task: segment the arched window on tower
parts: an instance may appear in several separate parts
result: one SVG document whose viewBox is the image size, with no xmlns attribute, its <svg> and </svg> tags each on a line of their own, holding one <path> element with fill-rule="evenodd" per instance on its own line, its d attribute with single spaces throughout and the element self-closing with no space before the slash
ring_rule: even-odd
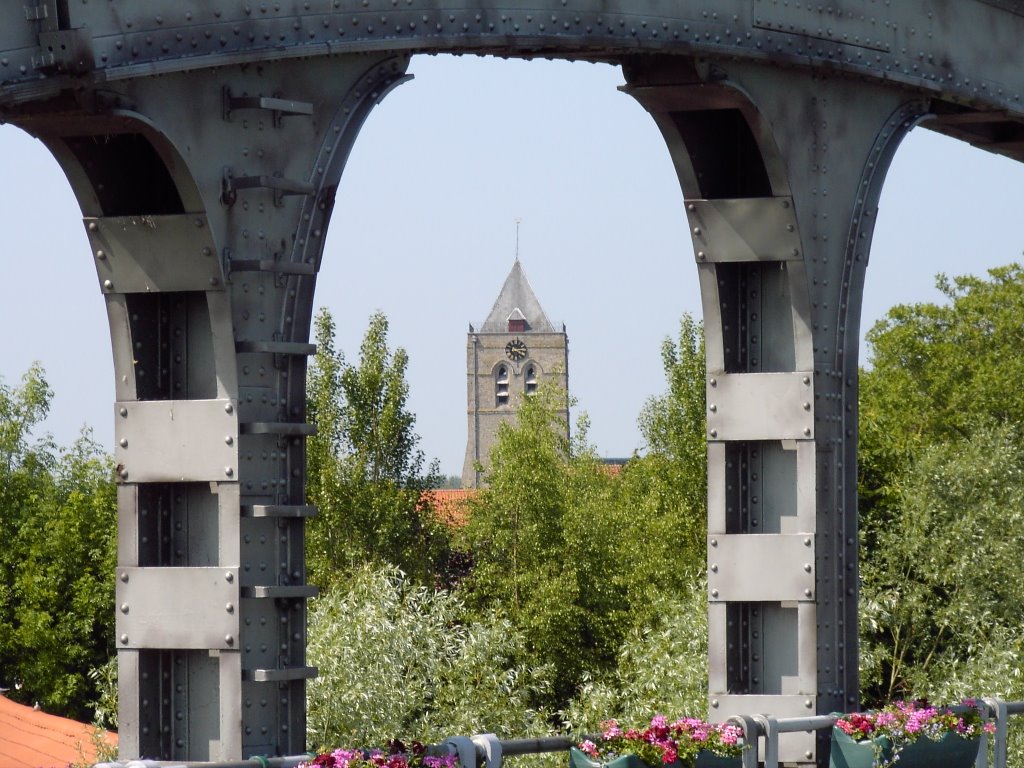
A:
<svg viewBox="0 0 1024 768">
<path fill-rule="evenodd" d="M 525 392 L 528 396 L 536 392 L 538 383 L 536 366 L 530 363 L 525 370 Z"/>
<path fill-rule="evenodd" d="M 495 384 L 496 406 L 507 406 L 509 403 L 509 373 L 506 365 L 502 364 L 495 370 Z"/>
</svg>

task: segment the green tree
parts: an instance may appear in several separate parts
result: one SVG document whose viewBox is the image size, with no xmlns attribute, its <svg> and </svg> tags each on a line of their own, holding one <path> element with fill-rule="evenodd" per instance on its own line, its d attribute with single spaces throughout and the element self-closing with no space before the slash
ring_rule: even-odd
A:
<svg viewBox="0 0 1024 768">
<path fill-rule="evenodd" d="M 329 313 L 322 309 L 315 319 L 317 349 L 308 380 L 309 414 L 319 433 L 308 441 L 308 498 L 319 507 L 319 515 L 309 524 L 307 552 L 314 580 L 326 587 L 343 578 L 358 564 L 368 560 L 394 563 L 421 582 L 431 580 L 443 567 L 447 549 L 445 533 L 424 501 L 424 492 L 438 486 L 440 478 L 435 461 L 427 467 L 415 428 L 415 416 L 408 411 L 407 355 L 401 347 L 392 352 L 387 344 L 388 322 L 381 312 L 372 316 L 360 350 L 358 365 L 349 365 L 335 348 L 335 325 Z"/>
<path fill-rule="evenodd" d="M 951 279 L 939 274 L 936 284 L 947 302 L 896 306 L 865 335 L 871 350 L 868 368 L 860 373 L 860 438 L 859 461 L 862 530 L 869 549 L 900 501 L 899 479 L 918 455 L 930 445 L 968 437 L 980 422 L 1024 424 L 1024 393 L 1016 383 L 1024 379 L 1024 356 L 1019 355 L 1024 342 L 1024 269 L 1017 263 L 990 270 L 987 278 L 964 276 Z"/>
<path fill-rule="evenodd" d="M 575 733 L 599 733 L 601 722 L 613 717 L 625 723 L 648 721 L 654 712 L 675 715 L 701 716 L 707 707 L 707 632 L 706 581 L 700 579 L 693 582 L 686 591 L 674 594 L 660 593 L 652 596 L 652 619 L 631 629 L 618 651 L 615 667 L 603 675 L 585 679 L 567 710 L 563 714 L 566 728 Z"/>
<path fill-rule="evenodd" d="M 113 603 L 116 556 L 116 503 L 111 462 L 85 434 L 70 448 L 59 452 L 48 438 L 33 439 L 32 435 L 48 413 L 52 393 L 38 364 L 31 366 L 16 389 L 0 384 L 0 531 L 7 545 L 0 550 L 0 683 L 22 702 L 38 702 L 49 711 L 81 719 L 90 719 L 92 702 L 96 699 L 96 685 L 88 671 L 105 663 L 113 654 Z"/>
<path fill-rule="evenodd" d="M 20 542 L 22 529 L 28 525 L 34 515 L 36 500 L 48 495 L 52 465 L 51 446 L 45 441 L 32 442 L 32 430 L 42 422 L 48 412 L 52 394 L 39 364 L 34 364 L 23 376 L 19 388 L 0 383 L 0 513 L 0 535 L 7 546 L 0 547 L 0 686 L 10 688 L 21 681 L 19 670 L 19 645 L 15 636 L 16 624 L 15 615 L 19 601 L 15 581 L 21 565 L 21 553 L 15 543 Z"/>
<path fill-rule="evenodd" d="M 1022 533 L 1024 396 L 1014 382 L 1024 373 L 1024 362 L 1019 353 L 1024 336 L 1024 269 L 1014 263 L 981 277 L 936 278 L 946 302 L 896 306 L 866 335 L 871 346 L 870 368 L 861 373 L 860 510 L 862 577 L 861 626 L 863 691 L 868 704 L 907 694 L 947 695 L 956 691 L 985 693 L 991 680 L 978 660 L 1001 660 L 1002 667 L 1022 643 L 1018 625 L 1024 595 L 1015 586 L 1014 566 Z"/>
<path fill-rule="evenodd" d="M 648 399 L 639 418 L 639 426 L 647 444 L 647 453 L 629 460 L 623 471 L 620 503 L 626 512 L 622 521 L 626 580 L 634 623 L 644 626 L 657 619 L 654 598 L 664 593 L 686 594 L 704 571 L 707 523 L 705 366 L 702 325 L 687 314 L 682 317 L 677 341 L 667 337 L 662 345 L 662 357 L 667 387 L 665 394 Z"/>
<path fill-rule="evenodd" d="M 114 654 L 114 576 L 116 568 L 116 498 L 112 462 L 87 435 L 82 437 L 69 449 L 59 453 L 53 480 L 45 496 L 34 500 L 36 506 L 17 538 L 21 561 L 17 566 L 14 585 L 18 601 L 15 611 L 14 642 L 19 651 L 18 673 L 25 689 L 46 708 L 79 719 L 90 720 L 97 693 L 95 681 L 88 672 L 105 664 Z"/>
<path fill-rule="evenodd" d="M 614 499 L 614 481 L 602 468 L 586 441 L 582 424 L 573 443 L 567 439 L 564 418 L 566 392 L 552 385 L 544 385 L 520 403 L 517 420 L 501 424 L 491 455 L 485 487 L 473 502 L 465 534 L 474 567 L 466 582 L 473 603 L 482 611 L 498 610 L 508 615 L 514 626 L 528 638 L 527 663 L 553 669 L 553 697 L 544 703 L 560 706 L 569 699 L 585 671 L 609 667 L 623 634 L 625 602 L 616 576 L 619 511 Z"/>
<path fill-rule="evenodd" d="M 504 738 L 545 733 L 545 718 L 528 705 L 546 686 L 544 669 L 528 667 L 518 660 L 526 640 L 507 620 L 495 615 L 470 624 L 467 608 L 454 593 L 415 585 L 394 566 L 366 566 L 355 569 L 350 583 L 321 596 L 311 605 L 309 657 L 321 674 L 308 685 L 310 742 L 320 747 L 380 745 L 395 737 L 435 742 L 451 735 L 493 732 Z"/>
<path fill-rule="evenodd" d="M 1020 558 L 1020 541 L 1024 539 L 1024 445 L 1016 428 L 1005 425 L 979 427 L 971 436 L 926 448 L 900 481 L 898 507 L 886 529 L 878 532 L 875 550 L 866 558 L 863 567 L 862 614 L 864 690 L 874 702 L 944 689 L 955 669 L 961 682 L 967 678 L 962 671 L 973 657 L 998 655 L 995 649 L 1024 640 L 1019 618 L 1024 611 L 1024 594 L 1016 580 Z M 975 688 L 974 694 L 989 693 Z"/>
</svg>

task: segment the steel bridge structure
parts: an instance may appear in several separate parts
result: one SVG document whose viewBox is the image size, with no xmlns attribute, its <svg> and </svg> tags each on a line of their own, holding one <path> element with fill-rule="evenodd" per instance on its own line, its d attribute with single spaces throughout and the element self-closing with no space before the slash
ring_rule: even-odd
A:
<svg viewBox="0 0 1024 768">
<path fill-rule="evenodd" d="M 856 445 L 860 301 L 879 195 L 890 159 L 909 129 L 920 125 L 1024 161 L 1024 0 L 0 0 L 0 117 L 39 138 L 59 161 L 80 204 L 108 318 L 115 365 L 119 536 L 117 607 L 121 756 L 198 761 L 300 753 L 305 739 L 306 602 L 317 590 L 306 582 L 303 523 L 316 511 L 305 503 L 305 382 L 313 293 L 337 185 L 365 117 L 405 76 L 410 56 L 427 51 L 621 63 L 629 93 L 650 113 L 664 136 L 680 182 L 702 296 L 707 349 L 709 708 L 712 718 L 758 713 L 777 718 L 810 717 L 858 705 Z M 828 748 L 811 733 L 795 733 L 779 742 L 783 762 L 821 765 Z"/>
</svg>

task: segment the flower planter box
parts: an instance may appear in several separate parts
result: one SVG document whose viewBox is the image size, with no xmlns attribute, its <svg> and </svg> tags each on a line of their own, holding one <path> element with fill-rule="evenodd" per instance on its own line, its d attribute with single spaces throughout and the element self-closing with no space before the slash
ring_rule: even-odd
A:
<svg viewBox="0 0 1024 768">
<path fill-rule="evenodd" d="M 941 739 L 934 741 L 926 737 L 922 737 L 907 745 L 900 751 L 896 765 L 901 768 L 973 768 L 979 750 L 980 738 L 965 739 L 955 733 L 947 733 Z M 858 742 L 838 728 L 833 728 L 831 747 L 830 768 L 874 768 L 875 751 L 872 742 Z M 891 743 L 884 737 L 878 741 L 882 746 L 882 760 L 891 759 Z"/>
<path fill-rule="evenodd" d="M 570 768 L 651 768 L 636 755 L 624 755 L 607 763 L 602 763 L 591 758 L 574 747 L 570 749 Z M 665 766 L 665 768 L 742 768 L 742 757 L 721 757 L 707 751 L 702 751 L 698 754 L 695 764 L 692 766 L 685 764 L 678 760 Z"/>
</svg>

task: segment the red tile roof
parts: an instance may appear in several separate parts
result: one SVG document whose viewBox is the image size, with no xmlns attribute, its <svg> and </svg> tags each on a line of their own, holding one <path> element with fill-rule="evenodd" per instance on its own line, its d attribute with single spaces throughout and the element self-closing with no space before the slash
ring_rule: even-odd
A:
<svg viewBox="0 0 1024 768">
<path fill-rule="evenodd" d="M 74 762 L 97 762 L 92 739 L 93 726 L 45 713 L 12 701 L 0 694 L 0 765 L 4 768 L 65 768 Z M 117 744 L 117 734 L 104 731 L 104 737 L 112 746 Z"/>
<path fill-rule="evenodd" d="M 430 504 L 438 520 L 451 527 L 458 528 L 464 526 L 468 519 L 468 502 L 478 493 L 477 489 L 436 489 L 425 493 L 422 498 Z"/>
</svg>

